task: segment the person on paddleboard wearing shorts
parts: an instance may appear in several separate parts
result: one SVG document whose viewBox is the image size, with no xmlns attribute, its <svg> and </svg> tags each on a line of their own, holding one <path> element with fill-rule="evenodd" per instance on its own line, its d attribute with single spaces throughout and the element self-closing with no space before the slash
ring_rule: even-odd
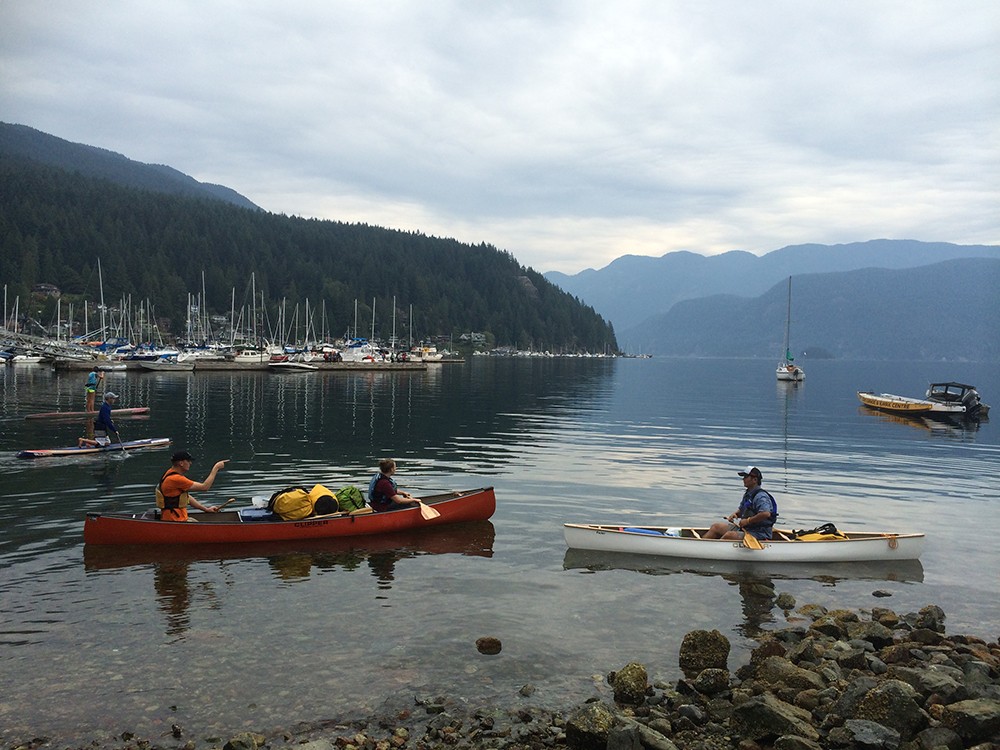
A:
<svg viewBox="0 0 1000 750">
<path fill-rule="evenodd" d="M 762 475 L 756 466 L 748 466 L 742 471 L 737 472 L 742 479 L 745 490 L 738 510 L 726 517 L 725 521 L 714 523 L 702 537 L 708 539 L 723 539 L 740 540 L 744 538 L 744 533 L 752 535 L 759 540 L 771 540 L 773 526 L 778 515 L 778 511 L 775 499 L 761 487 Z"/>
<path fill-rule="evenodd" d="M 99 383 L 104 377 L 104 373 L 99 371 L 97 365 L 94 366 L 88 375 L 85 385 L 86 407 L 86 411 L 91 412 L 95 411 L 95 403 L 96 393 Z"/>
</svg>

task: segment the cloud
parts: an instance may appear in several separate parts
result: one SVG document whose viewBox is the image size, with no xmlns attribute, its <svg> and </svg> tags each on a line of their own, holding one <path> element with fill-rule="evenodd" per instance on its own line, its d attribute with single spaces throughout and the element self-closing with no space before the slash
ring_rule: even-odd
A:
<svg viewBox="0 0 1000 750">
<path fill-rule="evenodd" d="M 7 120 L 181 170 L 203 180 L 228 185 L 274 212 L 370 223 L 497 245 L 538 270 L 599 268 L 625 252 L 656 255 L 682 248 L 710 254 L 740 248 L 760 253 L 797 242 L 843 242 L 883 236 L 996 244 L 999 183 L 995 41 L 1000 17 L 990 2 L 880 4 L 800 2 L 690 4 L 639 0 L 485 4 L 466 2 L 219 2 L 116 0 L 95 4 L 6 0 L 0 6 L 0 104 Z"/>
</svg>

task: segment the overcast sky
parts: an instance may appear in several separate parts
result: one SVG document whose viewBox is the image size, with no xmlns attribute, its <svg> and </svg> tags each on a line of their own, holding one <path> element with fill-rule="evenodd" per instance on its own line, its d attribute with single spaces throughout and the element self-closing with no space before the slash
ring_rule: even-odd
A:
<svg viewBox="0 0 1000 750">
<path fill-rule="evenodd" d="M 167 164 L 202 181 L 228 185 L 271 212 L 373 224 L 497 246 L 539 271 L 597 269 L 624 254 L 656 255 L 684 249 L 708 255 L 739 248 L 760 254 L 797 242 L 841 243 L 883 237 L 1000 245 L 1000 4 L 993 0 L 714 2 L 635 1 L 274 0 L 0 0 L 0 119 L 149 162 Z"/>
</svg>

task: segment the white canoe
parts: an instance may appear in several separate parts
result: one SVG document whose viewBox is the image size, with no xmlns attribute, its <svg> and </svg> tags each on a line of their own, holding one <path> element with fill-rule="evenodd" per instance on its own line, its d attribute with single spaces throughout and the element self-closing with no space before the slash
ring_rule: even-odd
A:
<svg viewBox="0 0 1000 750">
<path fill-rule="evenodd" d="M 775 530 L 775 540 L 762 542 L 762 549 L 756 550 L 746 546 L 741 540 L 721 540 L 700 538 L 708 529 L 628 526 L 588 524 L 564 524 L 564 535 L 567 547 L 575 549 L 708 560 L 776 562 L 846 562 L 900 560 L 917 560 L 922 553 L 925 537 L 919 533 L 853 532 L 843 531 L 847 539 L 812 541 L 790 540 L 791 532 Z M 667 535 L 667 531 L 679 532 L 680 536 Z"/>
</svg>

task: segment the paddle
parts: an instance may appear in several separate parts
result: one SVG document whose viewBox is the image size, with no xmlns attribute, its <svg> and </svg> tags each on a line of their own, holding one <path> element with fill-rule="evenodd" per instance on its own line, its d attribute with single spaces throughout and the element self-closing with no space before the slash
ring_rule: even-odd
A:
<svg viewBox="0 0 1000 750">
<path fill-rule="evenodd" d="M 119 432 L 115 430 L 115 434 L 121 448 L 121 451 L 127 455 L 127 452 L 124 445 L 124 442 L 121 437 Z"/>
<path fill-rule="evenodd" d="M 418 501 L 418 503 L 422 517 L 426 520 L 431 520 L 440 516 L 441 514 L 435 509 L 429 506 L 425 505 L 422 501 Z"/>
<path fill-rule="evenodd" d="M 746 530 L 744 530 L 743 542 L 746 547 L 755 550 L 762 550 L 763 546 L 759 540 Z M 728 517 L 724 517 L 728 521 Z"/>
<path fill-rule="evenodd" d="M 236 497 L 229 499 L 217 507 L 216 512 L 220 512 L 224 508 L 230 504 L 236 501 Z"/>
</svg>

